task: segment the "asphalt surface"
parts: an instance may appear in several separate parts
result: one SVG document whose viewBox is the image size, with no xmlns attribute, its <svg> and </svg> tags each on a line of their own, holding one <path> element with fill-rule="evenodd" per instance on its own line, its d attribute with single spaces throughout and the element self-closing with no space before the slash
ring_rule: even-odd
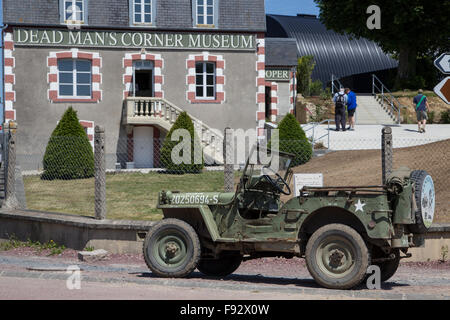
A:
<svg viewBox="0 0 450 320">
<path fill-rule="evenodd" d="M 450 300 L 450 264 L 402 264 L 394 277 L 377 290 L 369 290 L 364 284 L 353 290 L 332 290 L 320 288 L 309 275 L 303 260 L 268 258 L 244 262 L 234 274 L 222 279 L 209 278 L 197 271 L 187 278 L 181 279 L 166 279 L 154 277 L 146 267 L 141 256 L 110 256 L 108 260 L 94 263 L 79 262 L 74 256 L 52 257 L 10 254 L 0 251 L 0 299 L 120 299 L 183 300 L 278 300 L 331 299 L 335 300 L 350 299 L 373 299 L 418 300 L 425 299 Z M 80 289 L 68 289 L 67 282 L 73 273 L 67 271 L 68 266 L 77 266 L 80 270 Z"/>
</svg>

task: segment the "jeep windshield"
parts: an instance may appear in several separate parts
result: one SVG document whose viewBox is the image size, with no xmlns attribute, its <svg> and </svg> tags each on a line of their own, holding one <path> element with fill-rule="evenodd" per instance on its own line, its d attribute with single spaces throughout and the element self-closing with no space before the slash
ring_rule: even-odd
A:
<svg viewBox="0 0 450 320">
<path fill-rule="evenodd" d="M 295 157 L 295 155 L 265 148 L 260 146 L 259 148 L 253 147 L 250 153 L 245 166 L 241 180 L 245 189 L 251 186 L 253 179 L 265 176 L 269 176 L 275 180 L 277 179 L 277 174 L 289 183 L 292 173 L 291 166 Z"/>
</svg>

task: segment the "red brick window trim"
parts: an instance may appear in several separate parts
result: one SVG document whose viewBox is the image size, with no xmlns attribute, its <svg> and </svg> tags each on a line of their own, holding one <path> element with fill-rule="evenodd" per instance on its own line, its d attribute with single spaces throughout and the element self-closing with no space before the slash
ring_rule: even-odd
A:
<svg viewBox="0 0 450 320">
<path fill-rule="evenodd" d="M 48 85 L 49 83 L 48 97 L 51 102 L 58 103 L 72 102 L 77 103 L 96 103 L 102 100 L 102 91 L 100 88 L 102 81 L 102 75 L 99 70 L 102 66 L 102 59 L 99 54 L 100 53 L 79 51 L 78 49 L 72 49 L 68 51 L 51 52 L 47 59 L 47 64 L 49 71 L 47 77 Z M 59 97 L 59 79 L 58 60 L 61 59 L 70 59 L 91 60 L 91 98 L 63 98 Z"/>
<path fill-rule="evenodd" d="M 186 83 L 188 87 L 186 95 L 187 100 L 191 103 L 196 104 L 220 104 L 224 103 L 226 98 L 224 89 L 226 80 L 225 77 L 225 61 L 222 55 L 212 55 L 208 52 L 204 52 L 200 55 L 190 55 L 186 61 L 186 65 L 188 72 L 186 79 Z M 215 98 L 207 99 L 197 98 L 196 93 L 196 62 L 210 62 L 215 64 Z"/>
<path fill-rule="evenodd" d="M 164 61 L 161 54 L 137 53 L 126 53 L 123 59 L 123 67 L 125 68 L 125 72 L 123 75 L 123 84 L 125 85 L 125 89 L 123 92 L 123 96 L 124 100 L 132 95 L 133 75 L 133 61 L 143 60 L 144 61 L 153 61 L 154 87 L 154 97 L 159 98 L 164 98 L 164 92 L 163 87 L 164 81 L 164 77 L 162 73 L 162 69 L 164 68 Z"/>
</svg>

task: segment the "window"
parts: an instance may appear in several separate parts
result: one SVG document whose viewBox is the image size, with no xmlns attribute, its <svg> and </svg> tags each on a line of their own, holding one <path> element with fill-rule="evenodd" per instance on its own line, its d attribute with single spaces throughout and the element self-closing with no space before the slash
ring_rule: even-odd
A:
<svg viewBox="0 0 450 320">
<path fill-rule="evenodd" d="M 131 1 L 132 5 L 131 12 L 132 17 L 131 17 L 133 24 L 152 24 L 154 19 L 153 11 L 153 4 L 154 0 L 133 0 Z"/>
<path fill-rule="evenodd" d="M 82 98 L 91 99 L 92 85 L 91 64 L 91 60 L 71 59 L 58 59 L 58 68 L 59 80 L 58 89 L 59 87 L 58 96 L 61 98 Z"/>
<path fill-rule="evenodd" d="M 196 0 L 197 4 L 197 10 L 196 14 L 197 20 L 197 25 L 214 25 L 214 0 Z"/>
<path fill-rule="evenodd" d="M 215 63 L 207 62 L 196 62 L 196 99 L 215 99 L 216 84 L 215 75 L 215 70 L 216 68 Z"/>
<path fill-rule="evenodd" d="M 87 4 L 87 0 L 61 0 L 60 3 L 62 7 L 62 21 L 65 23 L 76 23 L 81 24 L 85 23 L 86 19 Z"/>
</svg>

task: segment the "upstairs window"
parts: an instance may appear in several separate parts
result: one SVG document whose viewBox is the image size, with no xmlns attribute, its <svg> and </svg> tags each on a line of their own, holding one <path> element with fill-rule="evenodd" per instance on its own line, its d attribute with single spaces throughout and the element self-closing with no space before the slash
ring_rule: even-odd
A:
<svg viewBox="0 0 450 320">
<path fill-rule="evenodd" d="M 68 24 L 85 24 L 87 20 L 87 0 L 60 0 L 62 22 Z"/>
<path fill-rule="evenodd" d="M 216 74 L 215 70 L 216 68 L 215 63 L 207 62 L 196 62 L 196 99 L 202 100 L 207 99 L 215 99 L 216 89 L 216 82 L 215 78 Z"/>
<path fill-rule="evenodd" d="M 154 20 L 154 7 L 153 7 L 155 0 L 131 0 L 131 8 L 130 13 L 131 17 L 132 25 L 149 25 L 153 24 Z"/>
<path fill-rule="evenodd" d="M 217 27 L 218 13 L 218 0 L 193 0 L 193 14 L 194 22 L 195 26 L 200 27 Z"/>
<path fill-rule="evenodd" d="M 59 81 L 58 88 L 58 94 L 59 98 L 73 98 L 90 99 L 92 95 L 92 76 L 91 72 L 92 64 L 91 60 L 77 59 L 58 59 L 58 77 Z"/>
</svg>

